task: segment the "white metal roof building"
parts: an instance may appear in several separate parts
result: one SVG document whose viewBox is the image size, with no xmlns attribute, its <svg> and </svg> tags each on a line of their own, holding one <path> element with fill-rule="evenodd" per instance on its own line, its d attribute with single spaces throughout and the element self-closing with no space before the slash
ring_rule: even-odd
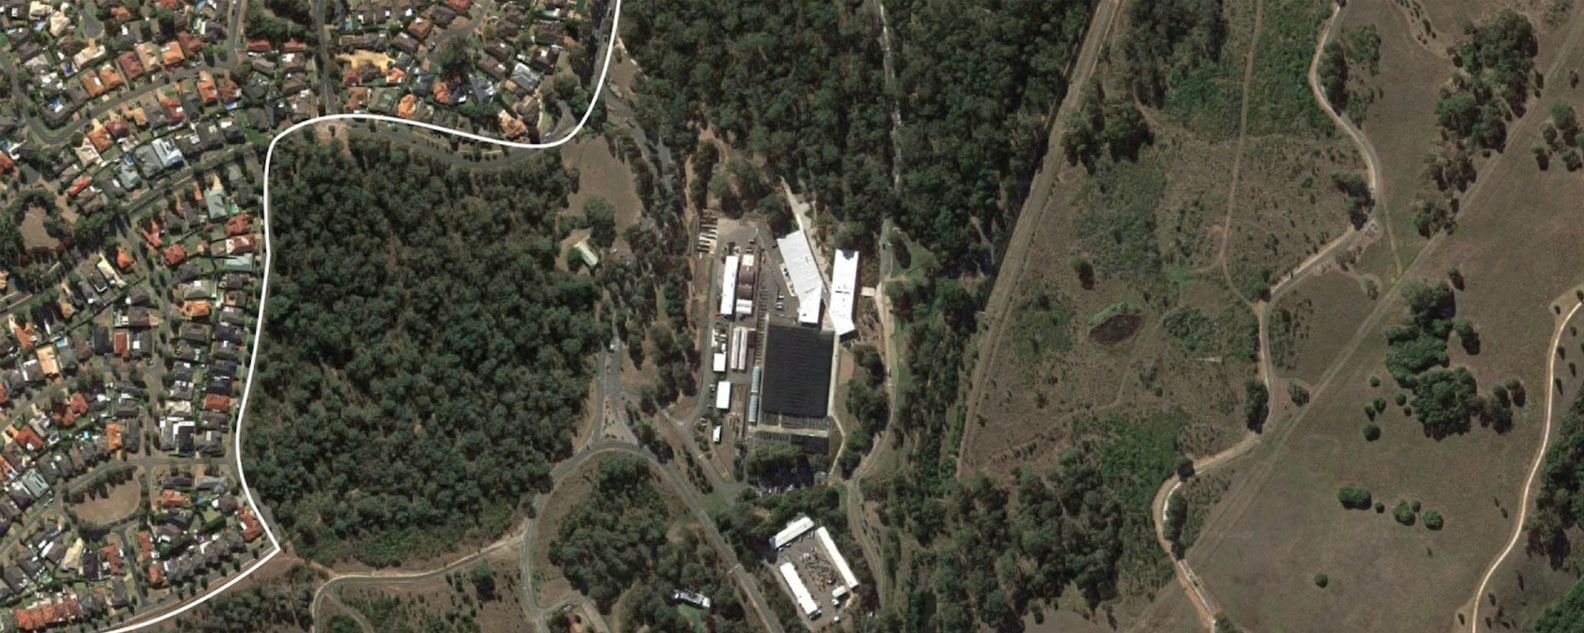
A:
<svg viewBox="0 0 1584 633">
<path fill-rule="evenodd" d="M 732 385 L 729 381 L 723 380 L 717 384 L 716 401 L 716 408 L 723 411 L 730 408 Z"/>
<path fill-rule="evenodd" d="M 820 306 L 824 292 L 824 284 L 806 235 L 801 230 L 777 239 L 778 245 L 793 291 L 798 296 L 798 321 L 806 325 L 814 325 L 819 323 Z"/>
<path fill-rule="evenodd" d="M 855 250 L 847 250 L 837 249 L 833 263 L 830 300 L 830 313 L 838 338 L 855 331 L 853 315 L 858 273 L 859 253 Z"/>
<path fill-rule="evenodd" d="M 727 372 L 727 352 L 723 350 L 713 352 L 712 363 L 712 369 L 714 373 L 723 374 Z"/>
<path fill-rule="evenodd" d="M 841 576 L 844 583 L 849 589 L 857 588 L 859 581 L 853 573 L 845 559 L 836 546 L 827 528 L 822 526 L 816 530 L 816 538 L 826 551 L 826 553 Z"/>
<path fill-rule="evenodd" d="M 732 317 L 735 307 L 736 283 L 740 257 L 736 255 L 727 255 L 722 271 L 722 280 L 720 294 L 719 314 L 723 317 Z"/>
<path fill-rule="evenodd" d="M 754 294 L 757 284 L 758 269 L 756 263 L 756 257 L 751 253 L 746 253 L 740 256 L 738 271 L 736 276 L 735 301 L 735 316 L 751 316 L 754 308 Z"/>
<path fill-rule="evenodd" d="M 772 538 L 771 545 L 773 549 L 778 550 L 796 540 L 814 527 L 814 522 L 806 515 L 790 522 Z"/>
<path fill-rule="evenodd" d="M 819 609 L 808 590 L 797 573 L 793 564 L 789 562 L 781 565 L 779 569 L 786 582 L 793 592 L 797 602 L 808 618 L 812 620 L 819 616 Z"/>
<path fill-rule="evenodd" d="M 731 349 L 730 365 L 732 370 L 739 371 L 747 370 L 748 350 L 750 343 L 750 335 L 747 327 L 737 326 L 732 331 L 730 339 Z"/>
</svg>

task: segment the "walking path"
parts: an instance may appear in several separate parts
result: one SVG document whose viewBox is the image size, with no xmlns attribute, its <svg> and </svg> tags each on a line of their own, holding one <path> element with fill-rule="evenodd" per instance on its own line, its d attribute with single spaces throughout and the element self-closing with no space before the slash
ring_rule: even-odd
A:
<svg viewBox="0 0 1584 633">
<path fill-rule="evenodd" d="M 987 354 L 974 363 L 969 383 L 970 390 L 963 437 L 959 443 L 956 458 L 956 475 L 961 476 L 970 465 L 966 461 L 971 435 L 980 425 L 971 422 L 977 419 L 980 404 L 988 392 L 988 373 L 998 349 L 1012 305 L 1016 285 L 1023 274 L 1045 216 L 1057 206 L 1057 202 L 1048 198 L 1062 169 L 1056 152 L 1051 152 L 1046 167 L 1037 173 L 1029 188 L 1030 194 L 1016 220 L 984 311 L 984 317 L 989 329 L 980 348 Z M 1098 64 L 1120 8 L 1121 0 L 1100 0 L 1096 5 L 1083 43 L 1075 60 L 1067 92 L 1055 112 L 1048 141 L 1051 148 L 1057 148 L 1071 109 L 1077 106 L 1082 91 Z"/>
<path fill-rule="evenodd" d="M 1522 536 L 1535 480 L 1546 454 L 1553 425 L 1556 398 L 1560 389 L 1556 381 L 1556 367 L 1559 361 L 1553 354 L 1558 349 L 1563 332 L 1584 304 L 1576 302 L 1564 317 L 1559 320 L 1549 346 L 1545 349 L 1547 368 L 1546 390 L 1547 394 L 1545 413 L 1540 445 L 1537 449 L 1522 490 L 1511 536 L 1504 549 L 1492 562 L 1484 574 L 1473 596 L 1473 606 L 1468 622 L 1470 633 L 1478 631 L 1479 614 L 1488 585 L 1495 572 L 1512 552 Z"/>
<path fill-rule="evenodd" d="M 1268 299 L 1253 303 L 1258 322 L 1260 379 L 1269 393 L 1276 393 L 1274 368 L 1269 352 L 1269 308 L 1297 283 L 1315 273 L 1323 261 L 1351 245 L 1369 231 L 1350 227 L 1348 231 L 1324 246 L 1285 275 L 1272 286 Z M 1186 591 L 1206 628 L 1213 628 L 1219 609 L 1209 591 L 1184 559 L 1177 558 L 1164 533 L 1167 505 L 1171 497 L 1188 479 L 1173 477 L 1162 484 L 1153 501 L 1157 541 L 1174 562 L 1174 576 Z M 1313 96 L 1332 121 L 1348 135 L 1364 160 L 1368 176 L 1367 182 L 1372 198 L 1379 199 L 1379 159 L 1372 144 L 1350 121 L 1336 111 L 1324 97 L 1317 80 L 1318 61 L 1324 47 L 1340 22 L 1341 5 L 1336 5 L 1331 16 L 1323 24 L 1307 74 L 1307 79 Z M 1232 446 L 1218 453 L 1194 460 L 1194 477 L 1206 474 L 1246 454 L 1258 444 L 1263 435 L 1251 431 Z M 1224 236 L 1221 267 L 1225 270 Z M 1248 80 L 1245 76 L 1245 107 Z M 1373 216 L 1369 222 L 1381 222 Z M 1253 49 L 1248 60 L 1252 65 Z M 1256 25 L 1260 19 L 1256 10 Z"/>
<path fill-rule="evenodd" d="M 1261 377 L 1269 390 L 1273 375 L 1269 355 L 1267 308 L 1296 283 L 1314 273 L 1318 264 L 1369 231 L 1351 229 L 1307 259 L 1274 286 L 1269 300 L 1258 305 Z M 1379 159 L 1368 139 L 1326 102 L 1316 80 L 1318 57 L 1329 37 L 1334 34 L 1342 7 L 1337 6 L 1324 25 L 1308 75 L 1311 90 L 1321 107 L 1358 147 L 1368 169 L 1372 197 L 1380 205 L 1379 182 Z M 1335 361 L 1324 371 L 1311 391 L 1317 395 L 1325 389 L 1372 330 L 1397 304 L 1380 300 L 1337 354 Z M 1273 451 L 1279 451 L 1291 437 L 1291 429 L 1303 418 L 1301 412 L 1285 426 L 1262 435 L 1251 434 L 1230 449 L 1195 462 L 1195 474 L 1201 475 L 1247 453 L 1267 435 L 1272 435 Z M 1178 569 L 1178 578 L 1193 599 L 1196 609 L 1214 614 L 1214 600 L 1183 560 Z M 1545 76 L 1554 76 L 1580 39 L 1580 27 L 1584 20 L 1584 12 L 1580 12 L 1568 23 L 1569 34 L 1559 48 Z M 1174 478 L 1164 483 L 1156 496 L 1154 513 L 1157 518 L 1157 537 L 1169 554 L 1171 550 L 1159 530 L 1163 519 L 1166 499 L 1178 484 Z M 1416 263 L 1423 264 L 1422 258 L 1413 258 L 1402 271 L 1397 283 L 1382 292 L 1382 296 L 1394 296 L 1405 280 L 1412 278 Z M 1257 489 L 1271 473 L 1271 462 L 1259 464 L 1249 477 L 1251 489 Z M 1472 200 L 1489 182 L 1502 180 L 1497 174 L 1481 178 L 1465 195 L 1464 200 Z M 1480 586 L 1481 594 L 1492 572 L 1511 551 L 1510 544 L 1491 566 Z M 1520 119 L 1509 133 L 1514 138 L 1537 118 Z M 1524 495 L 1527 500 L 1534 475 L 1533 465 L 1530 478 L 1525 484 Z M 1543 439 L 1537 462 L 1542 459 L 1547 440 Z M 1243 507 L 1228 512 L 1240 513 L 1248 510 L 1246 500 Z M 1213 552 L 1220 543 L 1204 544 Z M 1546 433 L 1549 437 L 1550 417 L 1548 412 Z M 1515 529 L 1521 531 L 1522 517 Z M 1370 222 L 1379 222 L 1381 218 L 1372 218 Z M 1468 209 L 1477 205 L 1465 204 Z"/>
</svg>

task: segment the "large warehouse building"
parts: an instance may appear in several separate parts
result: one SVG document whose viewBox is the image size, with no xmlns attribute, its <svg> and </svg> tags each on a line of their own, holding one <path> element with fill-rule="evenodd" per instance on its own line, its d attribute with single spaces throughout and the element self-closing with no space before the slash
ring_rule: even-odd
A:
<svg viewBox="0 0 1584 633">
<path fill-rule="evenodd" d="M 765 413 L 800 418 L 821 419 L 827 416 L 834 339 L 831 333 L 797 326 L 787 326 L 771 324 L 766 339 L 764 381 L 761 408 Z"/>
<path fill-rule="evenodd" d="M 777 239 L 778 245 L 789 282 L 798 300 L 798 322 L 807 325 L 818 325 L 820 320 L 820 312 L 824 291 L 824 283 L 806 235 L 801 230 Z"/>
<path fill-rule="evenodd" d="M 833 266 L 829 312 L 838 338 L 844 337 L 856 330 L 853 314 L 857 288 L 857 281 L 859 266 L 859 253 L 855 250 L 836 250 Z"/>
</svg>

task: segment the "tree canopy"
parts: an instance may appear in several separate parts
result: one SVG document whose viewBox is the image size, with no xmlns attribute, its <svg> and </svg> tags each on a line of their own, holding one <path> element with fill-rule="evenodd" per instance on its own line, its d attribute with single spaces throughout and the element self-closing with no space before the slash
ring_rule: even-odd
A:
<svg viewBox="0 0 1584 633">
<path fill-rule="evenodd" d="M 412 554 L 449 549 L 470 532 L 489 539 L 508 525 L 511 511 L 548 481 L 549 461 L 569 455 L 571 429 L 587 395 L 589 355 L 608 335 L 592 315 L 599 294 L 587 276 L 557 271 L 552 216 L 565 205 L 571 180 L 554 154 L 538 154 L 507 170 L 471 174 L 405 152 L 356 133 L 344 151 L 338 145 L 285 141 L 274 159 L 274 270 L 245 454 L 254 483 L 302 554 L 327 562 L 348 557 L 385 566 Z"/>
</svg>

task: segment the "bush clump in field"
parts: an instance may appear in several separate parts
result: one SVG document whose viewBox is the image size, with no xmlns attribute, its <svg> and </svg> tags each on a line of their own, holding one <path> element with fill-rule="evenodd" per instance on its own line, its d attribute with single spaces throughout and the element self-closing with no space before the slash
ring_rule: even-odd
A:
<svg viewBox="0 0 1584 633">
<path fill-rule="evenodd" d="M 1342 487 L 1338 493 L 1338 498 L 1340 502 L 1345 508 L 1352 509 L 1366 509 L 1370 507 L 1372 502 L 1372 497 L 1370 492 L 1366 489 L 1358 487 Z"/>
<path fill-rule="evenodd" d="M 1370 387 L 1375 388 L 1380 386 L 1380 381 L 1379 376 L 1371 375 L 1368 381 Z"/>
<path fill-rule="evenodd" d="M 1295 382 L 1289 382 L 1288 389 L 1289 396 L 1292 402 L 1297 405 L 1302 406 L 1308 403 L 1310 396 L 1309 392 L 1302 386 Z"/>
<path fill-rule="evenodd" d="M 1250 379 L 1245 384 L 1245 399 L 1243 407 L 1244 416 L 1248 427 L 1256 431 L 1261 430 L 1269 414 L 1269 395 L 1267 387 L 1260 380 Z"/>
<path fill-rule="evenodd" d="M 1376 501 L 1373 506 L 1376 513 L 1379 514 L 1384 513 L 1385 509 L 1384 503 L 1380 501 Z"/>
<path fill-rule="evenodd" d="M 1423 522 L 1425 527 L 1431 530 L 1441 530 L 1444 524 L 1444 520 L 1442 516 L 1438 511 L 1430 510 L 1423 513 Z"/>
<path fill-rule="evenodd" d="M 1316 586 L 1323 589 L 1328 585 L 1329 581 L 1327 575 L 1323 573 L 1318 573 L 1313 576 L 1313 581 Z"/>
<path fill-rule="evenodd" d="M 1363 435 L 1366 440 L 1370 442 L 1373 442 L 1379 439 L 1381 435 L 1381 428 L 1377 425 L 1372 423 L 1364 426 L 1363 429 Z"/>
<path fill-rule="evenodd" d="M 1539 49 L 1533 26 L 1525 17 L 1510 9 L 1504 9 L 1482 25 L 1465 27 L 1466 40 L 1450 50 L 1456 67 L 1451 88 L 1444 91 L 1434 107 L 1444 140 L 1427 158 L 1429 180 L 1437 191 L 1424 193 L 1414 204 L 1416 229 L 1426 237 L 1454 226 L 1453 212 L 1446 202 L 1468 187 L 1476 176 L 1472 155 L 1504 150 L 1508 137 L 1507 121 L 1511 115 L 1521 116 L 1525 110 L 1534 72 L 1533 58 Z"/>
<path fill-rule="evenodd" d="M 1114 96 L 1107 97 L 1099 80 L 1095 79 L 1085 86 L 1079 102 L 1079 109 L 1071 115 L 1066 123 L 1067 129 L 1061 140 L 1064 153 L 1070 164 L 1082 163 L 1092 171 L 1102 151 L 1106 151 L 1112 160 L 1136 160 L 1141 149 L 1154 142 L 1153 135 L 1141 112 L 1132 100 Z"/>
<path fill-rule="evenodd" d="M 1515 406 L 1521 407 L 1525 405 L 1526 399 L 1526 395 L 1522 383 L 1515 377 L 1510 377 L 1502 382 L 1501 386 L 1510 397 L 1511 403 Z"/>
<path fill-rule="evenodd" d="M 1406 405 L 1407 401 L 1407 395 L 1399 391 L 1394 397 L 1394 401 L 1396 405 L 1400 407 Z"/>
<path fill-rule="evenodd" d="M 1466 431 L 1473 416 L 1484 412 L 1486 400 L 1477 396 L 1477 384 L 1473 375 L 1464 367 L 1452 370 L 1438 369 L 1423 374 L 1413 389 L 1413 407 L 1427 435 L 1438 439 L 1454 433 L 1460 433 Z M 1510 414 L 1507 421 L 1510 426 Z"/>
<path fill-rule="evenodd" d="M 1070 264 L 1083 289 L 1088 290 L 1093 289 L 1095 282 L 1095 272 L 1094 267 L 1090 261 L 1084 256 L 1075 254 L 1070 259 Z"/>
<path fill-rule="evenodd" d="M 1408 502 L 1399 500 L 1393 511 L 1393 516 L 1396 521 L 1405 526 L 1412 526 L 1416 520 L 1416 514 Z"/>
</svg>

